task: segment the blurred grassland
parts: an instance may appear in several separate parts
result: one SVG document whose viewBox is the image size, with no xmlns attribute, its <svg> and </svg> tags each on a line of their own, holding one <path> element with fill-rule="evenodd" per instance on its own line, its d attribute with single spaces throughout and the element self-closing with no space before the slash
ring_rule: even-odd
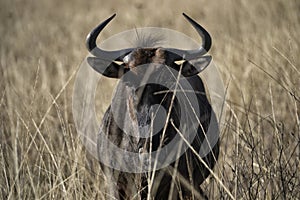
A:
<svg viewBox="0 0 300 200">
<path fill-rule="evenodd" d="M 116 33 L 136 27 L 155 26 L 168 28 L 180 31 L 198 40 L 198 36 L 182 16 L 182 12 L 186 13 L 204 26 L 213 37 L 213 46 L 210 53 L 222 76 L 227 90 L 226 113 L 226 123 L 221 135 L 221 152 L 218 165 L 213 169 L 220 179 L 209 178 L 202 187 L 206 194 L 213 199 L 228 199 L 229 195 L 220 184 L 220 180 L 235 199 L 300 199 L 300 117 L 300 57 L 300 13 L 300 0 L 259 0 L 191 1 L 144 1 L 140 0 L 126 1 L 67 1 L 1 0 L 0 5 L 0 193 L 1 199 L 103 199 L 103 178 L 97 162 L 89 157 L 77 135 L 72 116 L 72 92 L 76 71 L 87 53 L 84 42 L 87 34 L 94 26 L 115 12 L 117 16 L 99 37 L 103 40 Z M 103 109 L 107 106 L 97 102 Z M 107 94 L 111 91 L 99 91 Z"/>
</svg>

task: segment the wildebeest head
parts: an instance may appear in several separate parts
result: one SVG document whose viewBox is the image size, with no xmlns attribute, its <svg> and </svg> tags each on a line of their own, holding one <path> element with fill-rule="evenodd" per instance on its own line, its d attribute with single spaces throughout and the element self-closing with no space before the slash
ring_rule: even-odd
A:
<svg viewBox="0 0 300 200">
<path fill-rule="evenodd" d="M 190 50 L 185 50 L 170 48 L 151 48 L 147 47 L 135 48 L 131 48 L 114 51 L 107 51 L 100 48 L 96 45 L 96 39 L 105 26 L 115 17 L 115 14 L 110 17 L 93 29 L 87 37 L 86 45 L 90 53 L 96 57 L 89 57 L 88 62 L 96 71 L 108 77 L 115 78 L 120 78 L 122 75 L 130 70 L 134 71 L 134 68 L 140 65 L 152 63 L 166 65 L 178 71 L 182 65 L 181 74 L 186 77 L 196 75 L 208 66 L 211 60 L 211 56 L 204 56 L 209 50 L 211 46 L 211 38 L 208 32 L 200 25 L 188 16 L 183 13 L 184 17 L 189 21 L 196 30 L 202 39 L 202 45 L 198 49 Z M 177 61 L 183 61 L 179 65 Z"/>
</svg>

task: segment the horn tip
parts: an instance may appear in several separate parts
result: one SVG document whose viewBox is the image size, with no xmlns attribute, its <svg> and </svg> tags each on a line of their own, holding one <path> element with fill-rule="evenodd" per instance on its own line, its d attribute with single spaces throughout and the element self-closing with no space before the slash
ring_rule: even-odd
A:
<svg viewBox="0 0 300 200">
<path fill-rule="evenodd" d="M 116 15 L 116 13 L 115 13 L 109 18 L 114 18 Z"/>
<path fill-rule="evenodd" d="M 189 21 L 193 23 L 195 22 L 193 19 L 186 14 L 184 13 L 181 14 Z"/>
</svg>

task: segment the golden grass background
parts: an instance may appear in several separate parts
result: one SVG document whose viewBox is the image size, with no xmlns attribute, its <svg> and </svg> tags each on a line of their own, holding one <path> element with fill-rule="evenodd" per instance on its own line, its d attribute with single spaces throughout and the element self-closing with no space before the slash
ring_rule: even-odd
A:
<svg viewBox="0 0 300 200">
<path fill-rule="evenodd" d="M 158 0 L 148 1 L 137 0 L 127 1 L 85 1 L 79 0 L 67 1 L 1 0 L 0 5 L 0 181 L 0 199 L 103 199 L 103 178 L 97 162 L 89 157 L 77 135 L 72 116 L 72 92 L 76 71 L 87 53 L 84 42 L 87 34 L 94 26 L 115 12 L 117 16 L 101 36 L 102 40 L 116 33 L 136 27 L 153 26 L 164 27 L 180 31 L 198 40 L 198 36 L 182 16 L 183 11 L 203 25 L 212 34 L 213 42 L 211 54 L 222 75 L 227 90 L 226 113 L 226 123 L 221 135 L 221 152 L 218 165 L 214 169 L 220 181 L 210 178 L 201 186 L 210 199 L 229 199 L 231 195 L 220 185 L 221 181 L 235 199 L 300 199 L 300 121 L 299 117 L 300 95 L 300 48 L 300 2 L 296 0 L 255 0 L 251 1 L 241 0 L 209 1 L 199 0 L 175 1 L 167 0 L 162 2 Z"/>
</svg>

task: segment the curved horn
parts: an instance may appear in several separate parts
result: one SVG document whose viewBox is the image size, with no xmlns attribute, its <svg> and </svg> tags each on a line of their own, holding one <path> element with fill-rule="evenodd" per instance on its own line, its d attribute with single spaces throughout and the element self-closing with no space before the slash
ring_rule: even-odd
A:
<svg viewBox="0 0 300 200">
<path fill-rule="evenodd" d="M 115 60 L 133 50 L 132 48 L 119 50 L 113 51 L 106 51 L 99 48 L 96 44 L 96 40 L 98 36 L 100 33 L 104 28 L 116 15 L 117 14 L 113 14 L 113 15 L 101 23 L 90 32 L 87 36 L 86 42 L 86 46 L 89 52 L 93 55 L 97 57 L 103 58 L 105 60 L 111 60 L 111 61 Z"/>
<path fill-rule="evenodd" d="M 201 37 L 202 39 L 202 44 L 199 49 L 191 50 L 185 50 L 169 48 L 165 49 L 177 55 L 176 57 L 185 58 L 183 59 L 190 60 L 195 59 L 200 57 L 205 54 L 210 50 L 211 44 L 212 42 L 210 34 L 200 25 L 195 21 L 187 15 L 184 12 L 183 15 L 195 29 Z"/>
</svg>

